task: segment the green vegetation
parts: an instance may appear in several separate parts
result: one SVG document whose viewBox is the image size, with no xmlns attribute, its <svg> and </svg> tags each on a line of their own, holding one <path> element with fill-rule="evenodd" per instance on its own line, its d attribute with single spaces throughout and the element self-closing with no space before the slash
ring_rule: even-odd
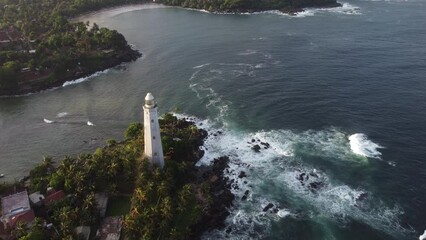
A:
<svg viewBox="0 0 426 240">
<path fill-rule="evenodd" d="M 116 216 L 125 215 L 129 213 L 130 212 L 131 202 L 131 197 L 129 196 L 115 196 L 110 198 L 109 197 L 107 210 L 106 212 L 106 216 Z"/>
<path fill-rule="evenodd" d="M 142 162 L 139 168 L 139 174 L 136 183 L 136 187 L 132 199 L 132 207 L 129 215 L 126 216 L 124 226 L 127 236 L 131 239 L 186 239 L 191 232 L 191 226 L 195 225 L 201 218 L 203 205 L 208 204 L 199 197 L 196 197 L 195 192 L 201 187 L 195 183 L 196 175 L 195 161 L 199 158 L 198 148 L 202 143 L 205 133 L 199 130 L 192 124 L 183 120 L 179 120 L 170 114 L 166 114 L 160 122 L 166 162 L 164 169 L 162 170 L 152 166 L 146 161 Z"/>
<path fill-rule="evenodd" d="M 72 23 L 66 18 L 85 11 L 116 4 L 130 3 L 136 1 L 93 1 L 77 0 L 71 1 L 31 0 L 27 1 L 15 0 L 0 0 L 0 95 L 22 93 L 59 85 L 65 81 L 76 78 L 117 65 L 122 62 L 134 60 L 141 55 L 136 51 L 131 49 L 124 37 L 118 31 L 101 28 L 95 24 L 89 28 L 89 23 Z"/>
<path fill-rule="evenodd" d="M 110 197 L 106 216 L 124 215 L 123 232 L 129 239 L 185 239 L 192 234 L 200 234 L 195 227 L 203 217 L 206 210 L 212 205 L 212 198 L 209 191 L 210 181 L 197 177 L 198 171 L 194 163 L 199 159 L 202 153 L 199 148 L 207 134 L 204 130 L 199 130 L 193 123 L 178 119 L 170 114 L 166 114 L 160 121 L 161 130 L 166 162 L 164 169 L 160 169 L 150 164 L 147 160 L 143 159 L 143 135 L 141 124 L 137 123 L 131 124 L 126 131 L 126 140 L 119 142 L 108 140 L 109 144 L 103 148 L 99 148 L 92 154 L 81 154 L 76 157 L 65 157 L 56 167 L 51 158 L 46 158 L 30 172 L 29 181 L 29 192 L 39 191 L 43 193 L 49 187 L 59 190 L 63 190 L 67 196 L 60 200 L 46 206 L 44 210 L 36 209 L 36 216 L 41 217 L 38 221 L 45 219 L 54 224 L 55 230 L 42 228 L 38 222 L 27 230 L 24 226 L 20 226 L 11 233 L 19 239 L 74 239 L 74 228 L 81 225 L 92 226 L 95 230 L 101 220 L 94 193 L 106 192 Z M 0 185 L 3 193 L 7 192 L 12 186 Z"/>
<path fill-rule="evenodd" d="M 61 85 L 65 81 L 78 78 L 119 64 L 137 59 L 140 55 L 136 50 L 132 50 L 123 36 L 116 31 L 105 28 L 100 28 L 95 23 L 91 28 L 88 23 L 72 23 L 68 21 L 68 17 L 106 7 L 127 4 L 152 2 L 148 0 L 0 0 L 0 95 L 20 94 Z M 247 12 L 267 10 L 279 10 L 292 13 L 300 10 L 304 7 L 327 7 L 340 6 L 335 0 L 159 0 L 155 2 L 169 5 L 225 12 Z"/>
<path fill-rule="evenodd" d="M 280 10 L 285 12 L 300 11 L 300 8 L 309 7 L 322 7 L 339 6 L 335 0 L 160 0 L 160 2 L 167 5 L 180 6 L 190 8 L 205 9 L 211 11 L 234 12 L 246 12 L 270 10 Z"/>
</svg>

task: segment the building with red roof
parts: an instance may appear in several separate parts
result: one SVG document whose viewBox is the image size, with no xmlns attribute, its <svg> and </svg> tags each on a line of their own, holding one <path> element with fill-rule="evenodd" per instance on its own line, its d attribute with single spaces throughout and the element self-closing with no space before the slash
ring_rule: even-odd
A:
<svg viewBox="0 0 426 240">
<path fill-rule="evenodd" d="M 12 217 L 10 222 L 9 223 L 9 228 L 14 228 L 20 223 L 22 223 L 26 225 L 26 226 L 30 226 L 32 223 L 35 217 L 34 211 L 32 210 L 30 210 L 16 215 Z"/>
<path fill-rule="evenodd" d="M 27 191 L 23 191 L 9 196 L 4 197 L 1 199 L 2 207 L 2 215 L 0 219 L 3 223 L 5 229 L 11 228 L 15 226 L 18 220 L 22 219 L 25 223 L 29 221 L 34 219 L 34 213 L 30 207 L 30 203 Z M 33 212 L 31 213 L 28 212 Z M 31 218 L 32 215 L 32 219 Z"/>
<path fill-rule="evenodd" d="M 63 190 L 58 190 L 60 191 L 56 191 L 48 195 L 44 200 L 45 205 L 47 206 L 51 204 L 64 198 L 65 196 L 65 194 Z"/>
</svg>

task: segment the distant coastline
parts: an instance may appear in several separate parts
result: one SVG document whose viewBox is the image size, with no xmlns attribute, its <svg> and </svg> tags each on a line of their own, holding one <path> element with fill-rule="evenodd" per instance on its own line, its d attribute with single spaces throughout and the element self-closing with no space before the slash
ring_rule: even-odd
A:
<svg viewBox="0 0 426 240">
<path fill-rule="evenodd" d="M 60 66 L 59 70 L 56 68 L 40 68 L 31 67 L 29 62 L 20 63 L 8 81 L 13 83 L 8 83 L 9 87 L 4 87 L 7 83 L 0 83 L 0 97 L 7 97 L 20 96 L 45 90 L 52 89 L 62 86 L 65 82 L 87 77 L 96 73 L 116 66 L 126 62 L 134 61 L 143 55 L 140 52 L 128 45 L 123 36 L 123 41 L 121 47 L 99 50 L 92 49 L 90 55 L 95 56 L 97 51 L 102 53 L 98 59 L 86 65 L 79 63 L 85 58 L 75 58 L 66 61 L 73 63 L 66 66 Z M 334 0 L 308 1 L 301 3 L 289 5 L 287 1 L 280 1 L 279 5 L 269 5 L 262 2 L 256 6 L 245 6 L 244 2 L 239 6 L 229 5 L 227 8 L 223 3 L 220 7 L 213 5 L 220 3 L 220 0 L 202 4 L 192 5 L 180 1 L 174 2 L 167 0 L 161 0 L 157 3 L 153 3 L 145 1 L 135 2 L 137 4 L 120 4 L 108 6 L 99 6 L 99 9 L 93 8 L 89 11 L 79 11 L 76 15 L 69 18 L 70 23 L 76 23 L 91 19 L 92 24 L 98 20 L 96 15 L 101 14 L 109 17 L 130 11 L 155 8 L 180 7 L 190 10 L 196 10 L 216 14 L 243 14 L 258 13 L 272 11 L 277 11 L 292 16 L 305 11 L 305 8 L 331 8 L 343 6 Z M 10 59 L 5 62 L 0 62 L 3 65 L 11 61 L 17 61 L 13 59 Z M 32 50 L 27 53 L 31 57 L 31 51 L 36 51 Z M 91 61 L 91 56 L 87 59 Z"/>
<path fill-rule="evenodd" d="M 139 51 L 129 48 L 122 51 L 113 57 L 105 59 L 105 63 L 94 68 L 86 69 L 79 72 L 77 68 L 64 73 L 61 77 L 56 78 L 54 82 L 48 81 L 44 82 L 34 85 L 23 85 L 24 87 L 19 89 L 15 92 L 0 91 L 0 98 L 11 97 L 24 96 L 41 92 L 47 90 L 54 89 L 63 86 L 65 83 L 75 81 L 84 78 L 90 78 L 91 76 L 96 74 L 118 66 L 121 64 L 130 62 L 135 60 L 142 56 L 142 55 Z M 29 81 L 37 80 L 37 77 L 30 79 Z"/>
<path fill-rule="evenodd" d="M 270 1 L 261 0 L 253 2 L 248 0 L 234 1 L 233 0 L 227 1 L 216 0 L 210 1 L 195 1 L 188 3 L 184 1 L 160 0 L 159 2 L 165 5 L 181 7 L 189 9 L 196 9 L 212 13 L 219 13 L 239 14 L 256 13 L 268 11 L 278 11 L 284 14 L 295 15 L 300 12 L 304 12 L 306 8 L 329 8 L 340 7 L 343 5 L 334 0 L 319 0 L 315 1 L 311 0 L 300 1 L 286 0 L 281 0 L 272 2 Z"/>
<path fill-rule="evenodd" d="M 38 2 L 20 3 L 11 3 L 0 9 L 0 15 L 11 16 L 0 21 L 0 96 L 4 97 L 24 95 L 58 87 L 69 81 L 89 76 L 97 72 L 111 68 L 126 62 L 134 61 L 143 55 L 129 45 L 123 35 L 116 31 L 93 24 L 91 26 L 87 23 L 68 21 L 72 17 L 91 10 L 111 6 L 106 2 L 100 2 L 95 5 L 81 5 L 81 2 L 75 1 L 67 5 L 60 5 L 66 2 L 59 2 L 49 6 Z M 21 19 L 20 15 L 27 15 L 27 19 Z M 15 8 L 18 14 L 14 14 Z"/>
</svg>

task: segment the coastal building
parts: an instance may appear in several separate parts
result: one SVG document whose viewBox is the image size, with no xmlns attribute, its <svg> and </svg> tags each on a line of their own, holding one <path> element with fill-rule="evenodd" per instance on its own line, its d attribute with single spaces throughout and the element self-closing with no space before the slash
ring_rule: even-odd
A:
<svg viewBox="0 0 426 240">
<path fill-rule="evenodd" d="M 6 197 L 1 198 L 2 215 L 1 220 L 4 226 L 4 229 L 10 229 L 15 227 L 18 222 L 22 222 L 26 224 L 30 224 L 34 218 L 34 213 L 30 206 L 30 202 L 27 191 L 23 191 Z"/>
<path fill-rule="evenodd" d="M 42 206 L 43 203 L 45 198 L 43 194 L 40 194 L 40 192 L 35 192 L 29 195 L 29 197 L 30 201 L 33 206 L 37 206 L 38 207 Z"/>
<path fill-rule="evenodd" d="M 158 119 L 157 105 L 152 94 L 148 93 L 145 98 L 145 103 L 143 107 L 144 113 L 144 142 L 145 146 L 144 151 L 145 156 L 152 164 L 162 168 L 164 167 L 164 161 L 163 150 L 161 141 L 160 130 Z"/>
<path fill-rule="evenodd" d="M 64 198 L 65 198 L 65 194 L 63 190 L 58 190 L 60 191 L 54 191 L 50 193 L 45 197 L 44 202 L 45 205 L 48 206 Z"/>
</svg>

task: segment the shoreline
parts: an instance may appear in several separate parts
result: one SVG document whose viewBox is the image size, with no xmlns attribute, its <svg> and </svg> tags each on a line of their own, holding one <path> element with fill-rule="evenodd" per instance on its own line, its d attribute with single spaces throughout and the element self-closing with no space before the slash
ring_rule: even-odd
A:
<svg viewBox="0 0 426 240">
<path fill-rule="evenodd" d="M 69 19 L 73 22 L 80 21 L 86 21 L 89 19 L 97 18 L 101 19 L 104 17 L 111 17 L 125 13 L 134 11 L 150 9 L 174 8 L 178 8 L 187 10 L 219 15 L 228 14 L 244 15 L 251 14 L 257 14 L 266 13 L 270 12 L 275 11 L 291 16 L 297 16 L 297 13 L 305 12 L 310 9 L 330 9 L 343 6 L 343 3 L 336 2 L 336 4 L 328 4 L 317 6 L 309 6 L 300 8 L 288 9 L 268 9 L 256 10 L 252 9 L 231 11 L 210 11 L 206 9 L 177 6 L 170 5 L 166 5 L 159 3 L 148 3 L 132 4 L 118 5 L 84 13 Z"/>
<path fill-rule="evenodd" d="M 199 207 L 193 214 L 196 214 L 196 218 L 186 220 L 188 239 L 200 239 L 202 235 L 216 229 L 220 230 L 225 228 L 225 220 L 230 214 L 229 209 L 233 204 L 235 196 L 231 191 L 231 183 L 229 178 L 224 175 L 229 168 L 229 158 L 225 156 L 217 158 L 210 166 L 196 166 L 196 164 L 204 155 L 202 148 L 209 133 L 205 129 L 197 128 L 194 122 L 187 118 L 178 118 L 170 114 L 167 118 L 162 119 L 161 127 L 164 131 L 163 136 L 167 138 L 176 134 L 183 143 L 184 152 L 166 151 L 166 166 L 163 171 L 156 173 L 164 177 L 173 177 L 172 181 L 162 181 L 154 175 L 146 178 L 148 172 L 157 171 L 146 160 L 139 157 L 142 150 L 141 143 L 143 136 L 140 129 L 132 132 L 122 141 L 111 140 L 103 146 L 98 148 L 94 153 L 82 154 L 76 156 L 66 157 L 59 161 L 55 161 L 51 158 L 47 157 L 39 164 L 33 167 L 25 177 L 18 181 L 0 183 L 0 197 L 8 196 L 25 190 L 29 193 L 37 191 L 44 191 L 47 186 L 53 186 L 54 189 L 70 194 L 79 199 L 94 193 L 105 193 L 110 197 L 128 194 L 132 209 L 149 206 L 157 208 L 159 199 L 142 201 L 137 197 L 143 181 L 159 181 L 163 184 L 174 184 L 163 193 L 170 199 L 176 199 L 186 185 L 193 191 L 186 202 L 191 201 Z M 123 158 L 127 159 L 125 167 L 119 168 L 114 168 L 114 174 L 109 175 L 104 171 L 92 178 L 86 178 L 76 179 L 72 177 L 76 172 L 85 176 L 92 176 L 90 168 L 79 168 L 75 166 L 87 161 L 89 165 L 99 161 L 105 164 L 104 168 L 113 164 L 118 164 Z M 145 217 L 132 215 L 131 210 L 122 214 L 139 221 Z M 46 219 L 39 207 L 34 207 L 37 218 Z M 94 188 L 75 188 L 81 181 Z M 69 181 L 69 186 L 62 181 L 51 183 L 51 179 L 59 178 Z M 144 232 L 142 228 L 130 228 L 133 234 Z M 74 166 L 71 170 L 67 168 L 61 168 L 67 158 L 67 164 Z M 106 185 L 118 183 L 114 190 L 110 190 Z M 100 221 L 94 219 L 91 225 L 100 226 Z M 60 234 L 46 230 L 44 238 L 51 234 Z M 71 226 L 78 225 L 79 219 L 74 219 Z M 180 211 L 175 211 L 170 214 L 180 215 Z M 158 219 L 157 221 L 167 222 L 167 219 Z M 187 173 L 184 177 L 176 173 Z M 169 145 L 169 149 L 174 149 L 173 145 Z M 96 211 L 92 211 L 89 215 L 94 215 Z M 137 146 L 136 150 L 128 150 Z M 132 171 L 124 171 L 130 167 Z M 176 204 L 171 208 L 176 210 Z M 188 205 L 190 210 L 194 205 Z M 195 126 L 196 132 L 192 132 Z M 77 208 L 82 206 L 76 205 Z"/>
<path fill-rule="evenodd" d="M 205 13 L 221 15 L 231 14 L 240 15 L 261 14 L 263 13 L 278 12 L 285 15 L 292 16 L 297 16 L 299 12 L 300 13 L 306 12 L 307 10 L 314 9 L 331 9 L 339 7 L 343 7 L 342 3 L 337 2 L 334 4 L 325 4 L 316 6 L 312 5 L 313 6 L 299 7 L 293 8 L 277 9 L 273 8 L 267 9 L 240 9 L 225 11 L 210 11 L 206 9 L 200 8 L 196 8 L 177 6 L 158 4 L 167 7 L 172 7 L 179 8 L 192 11 L 196 11 Z"/>
<path fill-rule="evenodd" d="M 0 92 L 0 98 L 4 98 L 23 97 L 43 92 L 45 91 L 54 90 L 58 88 L 63 87 L 66 82 L 78 81 L 80 79 L 93 77 L 91 76 L 98 74 L 125 63 L 135 61 L 139 58 L 142 57 L 142 53 L 136 50 L 129 46 L 129 47 L 121 52 L 117 55 L 111 56 L 105 59 L 105 63 L 101 65 L 91 69 L 87 69 L 81 72 L 77 72 L 77 67 L 70 71 L 75 73 L 74 74 L 55 79 L 55 81 L 51 83 L 49 82 L 43 82 L 39 84 L 22 89 L 20 89 L 15 93 L 10 94 L 5 92 Z"/>
<path fill-rule="evenodd" d="M 129 12 L 147 9 L 172 8 L 178 8 L 212 14 L 234 14 L 239 15 L 258 14 L 274 12 L 291 16 L 298 16 L 299 13 L 305 12 L 309 9 L 329 9 L 343 6 L 341 3 L 327 4 L 320 6 L 309 6 L 304 8 L 284 9 L 266 9 L 260 10 L 248 9 L 242 10 L 238 9 L 230 11 L 209 11 L 205 9 L 193 8 L 189 8 L 178 6 L 174 6 L 149 2 L 151 3 L 129 4 L 113 6 L 80 14 L 69 19 L 70 22 L 81 22 L 88 21 L 95 23 L 103 19 Z M 131 46 L 116 55 L 105 58 L 106 63 L 95 68 L 80 72 L 78 72 L 77 67 L 72 70 L 75 74 L 66 76 L 57 79 L 53 82 L 42 82 L 39 84 L 27 85 L 20 89 L 13 93 L 9 92 L 0 92 L 0 98 L 4 98 L 23 97 L 59 88 L 65 83 L 71 81 L 77 81 L 83 78 L 89 78 L 93 75 L 102 72 L 120 65 L 121 64 L 131 62 L 136 60 L 142 56 L 138 49 L 134 49 Z M 26 82 L 37 80 L 37 78 L 33 78 Z"/>
<path fill-rule="evenodd" d="M 79 15 L 70 18 L 69 20 L 72 22 L 76 22 L 85 21 L 89 18 L 89 19 L 97 16 L 98 15 L 106 15 L 103 17 L 110 17 L 117 16 L 117 15 L 129 12 L 148 9 L 170 8 L 174 6 L 168 6 L 163 4 L 153 3 L 149 2 L 151 3 L 130 4 L 118 5 L 99 9 L 79 14 Z"/>
<path fill-rule="evenodd" d="M 90 79 L 101 75 L 104 74 L 113 69 L 121 66 L 125 67 L 123 66 L 128 62 L 124 62 L 122 63 L 107 69 L 94 72 L 94 73 L 75 79 L 67 81 L 65 81 L 62 85 L 38 91 L 31 92 L 22 94 L 12 95 L 0 95 L 0 99 L 5 98 L 14 98 L 31 96 L 31 95 L 43 93 L 53 91 L 57 89 L 58 89 L 72 85 L 78 84 L 90 80 Z"/>
</svg>

